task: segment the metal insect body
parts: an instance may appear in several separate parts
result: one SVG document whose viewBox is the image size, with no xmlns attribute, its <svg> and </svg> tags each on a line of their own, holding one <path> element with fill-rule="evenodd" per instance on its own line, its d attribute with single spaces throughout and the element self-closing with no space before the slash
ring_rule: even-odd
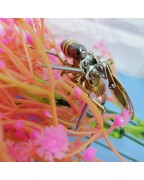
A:
<svg viewBox="0 0 144 180">
<path fill-rule="evenodd" d="M 126 91 L 122 85 L 116 77 L 112 71 L 111 67 L 112 63 L 113 63 L 111 59 L 104 60 L 102 57 L 98 56 L 94 56 L 93 52 L 87 52 L 87 49 L 82 45 L 75 41 L 71 40 L 67 40 L 62 42 L 61 47 L 62 50 L 65 55 L 70 58 L 73 59 L 73 67 L 83 69 L 85 73 L 73 73 L 73 77 L 72 81 L 74 82 L 91 98 L 90 94 L 94 92 L 96 96 L 96 100 L 92 99 L 92 100 L 101 111 L 102 113 L 104 112 L 104 108 L 102 105 L 105 103 L 106 99 L 106 87 L 105 83 L 103 79 L 109 80 L 108 81 L 108 86 L 117 101 L 121 107 L 126 109 L 131 113 L 131 117 L 133 117 L 134 113 L 133 106 L 129 97 Z M 86 106 L 84 106 L 84 110 L 83 110 L 80 118 L 77 124 L 76 129 L 78 129 L 82 121 L 83 117 L 83 113 L 85 113 Z"/>
<path fill-rule="evenodd" d="M 103 114 L 104 110 L 103 104 L 105 103 L 106 99 L 106 86 L 104 80 L 104 79 L 108 81 L 108 86 L 117 101 L 121 107 L 127 109 L 131 114 L 131 118 L 133 117 L 134 113 L 133 106 L 129 97 L 126 91 L 120 82 L 116 77 L 112 71 L 111 67 L 112 63 L 113 63 L 111 59 L 104 60 L 101 56 L 95 56 L 93 52 L 89 51 L 89 53 L 87 50 L 84 46 L 77 42 L 73 40 L 66 40 L 61 43 L 61 49 L 65 56 L 73 60 L 73 64 L 69 64 L 66 60 L 59 59 L 63 62 L 64 66 L 58 66 L 52 65 L 53 70 L 54 69 L 60 69 L 65 71 L 71 72 L 73 76 L 72 81 L 78 85 L 91 99 Z M 77 123 L 75 130 L 78 130 L 81 124 L 87 110 L 88 105 L 86 104 L 85 104 L 80 117 Z M 94 93 L 96 97 L 96 99 L 91 98 L 92 93 Z M 45 50 L 47 53 L 52 54 L 56 56 L 59 56 L 55 54 Z"/>
</svg>

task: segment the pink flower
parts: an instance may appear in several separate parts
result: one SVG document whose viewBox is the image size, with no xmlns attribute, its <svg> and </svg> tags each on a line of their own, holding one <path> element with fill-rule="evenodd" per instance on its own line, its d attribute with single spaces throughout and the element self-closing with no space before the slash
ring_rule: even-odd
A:
<svg viewBox="0 0 144 180">
<path fill-rule="evenodd" d="M 95 148 L 89 148 L 91 147 L 87 148 L 84 152 L 83 158 L 84 157 L 86 161 L 91 162 L 93 161 L 95 156 L 96 150 Z"/>
<path fill-rule="evenodd" d="M 116 115 L 114 119 L 114 126 L 117 127 L 122 127 L 127 124 L 128 124 L 129 121 L 131 116 L 128 110 L 124 109 L 123 109 L 120 115 Z"/>
<path fill-rule="evenodd" d="M 3 53 L 4 52 L 2 48 L 0 48 L 0 53 Z"/>
<path fill-rule="evenodd" d="M 14 127 L 15 129 L 20 130 L 24 128 L 24 124 L 23 120 L 17 120 L 17 122 L 15 122 Z"/>
<path fill-rule="evenodd" d="M 124 108 L 121 113 L 121 115 L 125 121 L 127 124 L 130 119 L 131 115 L 128 110 L 127 110 Z"/>
<path fill-rule="evenodd" d="M 48 117 L 52 117 L 51 113 L 49 112 L 51 111 L 45 110 L 44 113 L 45 116 Z"/>
<path fill-rule="evenodd" d="M 68 149 L 68 144 L 69 146 L 68 139 L 66 132 L 64 131 L 64 127 L 62 125 L 58 125 L 57 127 L 52 126 L 44 128 L 41 132 L 37 132 L 37 137 L 34 141 L 34 143 L 37 147 L 37 152 L 40 157 L 44 158 L 44 160 L 49 161 L 53 161 L 54 158 L 60 159 L 59 160 L 63 158 L 65 154 Z"/>
<path fill-rule="evenodd" d="M 27 140 L 27 136 L 23 131 L 19 130 L 18 129 L 15 133 L 15 137 L 19 139 L 20 140 Z"/>
<path fill-rule="evenodd" d="M 9 20 L 8 22 L 9 19 L 5 18 L 0 18 L 1 21 L 7 24 L 8 24 Z"/>
<path fill-rule="evenodd" d="M 27 34 L 26 37 L 27 43 L 31 45 L 33 45 L 33 39 L 31 35 L 29 34 Z"/>
<path fill-rule="evenodd" d="M 5 67 L 5 63 L 2 61 L 0 61 L 0 68 L 4 68 Z"/>
<path fill-rule="evenodd" d="M 100 40 L 97 44 L 93 46 L 93 48 L 99 51 L 100 51 L 102 57 L 110 56 L 109 55 L 109 51 L 105 45 L 103 40 Z"/>
<path fill-rule="evenodd" d="M 33 25 L 32 19 L 30 18 L 26 18 L 26 22 L 31 26 Z"/>
<path fill-rule="evenodd" d="M 32 139 L 36 139 L 37 135 L 37 131 L 35 130 L 33 130 L 29 135 L 30 138 Z"/>
<path fill-rule="evenodd" d="M 32 157 L 33 147 L 33 145 L 31 141 L 27 142 L 16 142 L 9 140 L 7 140 L 7 146 L 9 155 L 11 156 L 14 161 L 19 162 L 32 162 L 34 161 Z"/>
</svg>

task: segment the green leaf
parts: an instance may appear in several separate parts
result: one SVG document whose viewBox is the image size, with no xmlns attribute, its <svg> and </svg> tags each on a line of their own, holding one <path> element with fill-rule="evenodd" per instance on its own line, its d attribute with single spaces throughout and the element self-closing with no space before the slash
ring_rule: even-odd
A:
<svg viewBox="0 0 144 180">
<path fill-rule="evenodd" d="M 128 125 L 124 127 L 125 131 L 125 132 L 129 133 L 134 136 L 140 139 L 143 139 L 144 141 L 144 126 L 130 126 Z"/>
<path fill-rule="evenodd" d="M 133 119 L 141 126 L 144 126 L 144 122 L 141 120 L 136 116 L 135 115 Z"/>
</svg>

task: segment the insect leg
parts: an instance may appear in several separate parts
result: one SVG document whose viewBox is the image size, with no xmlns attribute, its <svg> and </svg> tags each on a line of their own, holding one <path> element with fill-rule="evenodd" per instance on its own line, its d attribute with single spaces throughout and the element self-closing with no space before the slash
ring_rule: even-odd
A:
<svg viewBox="0 0 144 180">
<path fill-rule="evenodd" d="M 77 123 L 75 130 L 78 130 L 80 126 L 81 125 L 83 120 L 88 108 L 88 104 L 86 102 L 81 113 L 81 115 Z M 104 107 L 94 99 L 91 99 L 101 112 L 102 115 L 104 111 Z M 91 97 L 90 96 L 90 98 L 91 98 Z"/>
<path fill-rule="evenodd" d="M 76 126 L 75 131 L 79 129 L 80 125 L 81 125 L 83 120 L 88 108 L 88 104 L 86 102 L 85 104 L 82 111 L 81 115 L 78 121 Z"/>
<path fill-rule="evenodd" d="M 92 99 L 92 103 L 93 101 L 94 103 L 101 112 L 103 115 L 104 109 L 104 107 L 94 99 Z"/>
</svg>

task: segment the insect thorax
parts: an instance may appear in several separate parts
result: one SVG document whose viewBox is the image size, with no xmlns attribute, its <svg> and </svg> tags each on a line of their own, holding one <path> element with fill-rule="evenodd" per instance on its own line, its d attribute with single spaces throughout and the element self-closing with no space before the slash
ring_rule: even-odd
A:
<svg viewBox="0 0 144 180">
<path fill-rule="evenodd" d="M 84 70 L 84 74 L 73 74 L 74 76 L 72 80 L 73 80 L 73 82 L 77 83 L 81 88 L 86 89 L 85 91 L 87 94 L 93 92 L 95 93 L 96 97 L 100 97 L 104 95 L 106 90 L 106 88 L 105 84 L 98 71 L 97 70 L 97 61 L 93 55 L 92 53 L 88 53 L 88 54 L 85 59 L 84 59 L 79 62 L 78 62 L 75 60 L 74 59 L 73 65 L 74 67 L 78 67 L 83 69 Z"/>
</svg>

